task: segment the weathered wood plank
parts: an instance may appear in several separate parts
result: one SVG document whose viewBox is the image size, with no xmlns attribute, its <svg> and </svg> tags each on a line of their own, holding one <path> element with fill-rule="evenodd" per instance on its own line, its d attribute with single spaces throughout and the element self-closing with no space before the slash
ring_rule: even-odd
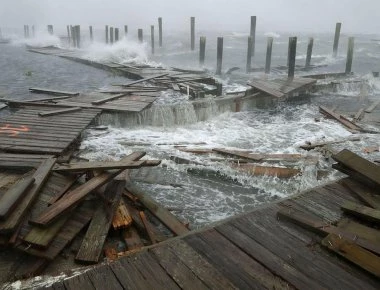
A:
<svg viewBox="0 0 380 290">
<path fill-rule="evenodd" d="M 346 201 L 341 207 L 341 209 L 345 212 L 356 216 L 367 221 L 378 223 L 380 223 L 380 210 L 375 209 L 356 203 L 350 201 Z"/>
<path fill-rule="evenodd" d="M 101 207 L 98 208 L 93 217 L 85 236 L 83 240 L 80 248 L 75 258 L 76 261 L 82 263 L 96 263 L 99 261 L 108 232 L 111 226 L 112 220 L 116 209 L 119 203 L 121 196 L 123 190 L 125 185 L 125 181 L 118 180 L 114 180 L 107 185 L 105 192 L 104 197 L 109 200 L 109 205 L 108 203 L 107 208 Z"/>
<path fill-rule="evenodd" d="M 6 221 L 0 221 L 0 233 L 8 233 L 14 231 L 19 224 L 29 208 L 37 196 L 39 191 L 44 184 L 46 180 L 50 173 L 50 172 L 56 161 L 56 158 L 49 158 L 42 162 L 41 164 L 33 175 L 34 180 L 34 184 L 32 186 L 28 191 L 9 216 Z"/>
<path fill-rule="evenodd" d="M 174 233 L 177 235 L 185 234 L 185 233 L 189 232 L 188 228 L 181 223 L 176 217 L 167 210 L 161 206 L 155 201 L 147 195 L 142 192 L 139 188 L 132 184 L 133 183 L 128 182 L 126 186 L 127 190 L 135 195 L 139 200 L 142 203 L 163 223 Z"/>
<path fill-rule="evenodd" d="M 72 92 L 64 91 L 54 90 L 42 88 L 30 88 L 29 91 L 33 93 L 37 93 L 48 94 L 60 96 L 75 96 L 79 95 L 79 92 Z"/>
<path fill-rule="evenodd" d="M 337 144 L 346 142 L 351 141 L 351 142 L 355 141 L 359 141 L 362 139 L 359 137 L 352 137 L 354 138 L 350 138 L 341 140 L 322 142 L 318 142 L 311 144 L 311 143 L 309 144 L 301 145 L 300 148 L 306 150 L 310 150 L 314 149 L 318 147 L 321 147 L 329 145 Z"/>
<path fill-rule="evenodd" d="M 325 107 L 321 106 L 319 108 L 321 113 L 322 113 L 336 120 L 342 124 L 343 125 L 352 130 L 360 131 L 364 130 L 362 128 L 349 120 L 341 115 L 334 112 Z"/>
<path fill-rule="evenodd" d="M 116 100 L 122 97 L 126 96 L 126 93 L 122 93 L 108 97 L 97 100 L 91 102 L 91 104 L 96 105 L 100 105 L 110 101 Z"/>
<path fill-rule="evenodd" d="M 0 197 L 0 220 L 3 220 L 7 218 L 12 210 L 13 210 L 17 204 L 23 197 L 23 196 L 27 194 L 25 192 L 34 184 L 35 180 L 35 178 L 31 177 L 26 177 L 25 179 L 21 179 Z"/>
<path fill-rule="evenodd" d="M 101 265 L 103 266 L 93 268 L 91 271 L 87 271 L 86 274 L 93 285 L 97 290 L 111 289 L 114 290 L 122 290 L 124 289 L 108 265 Z"/>
<path fill-rule="evenodd" d="M 348 218 L 343 218 L 345 219 L 340 220 L 338 224 L 338 228 L 342 229 L 342 230 L 347 232 L 352 233 L 358 237 L 367 240 L 371 242 L 375 245 L 380 245 L 380 231 L 377 229 L 363 225 L 363 224 L 356 222 Z M 357 238 L 353 239 L 356 240 Z"/>
<path fill-rule="evenodd" d="M 152 244 L 159 242 L 159 240 L 155 235 L 152 224 L 150 223 L 145 214 L 143 211 L 140 211 L 139 214 L 143 224 L 145 228 L 145 232 L 146 232 Z"/>
<path fill-rule="evenodd" d="M 93 170 L 98 170 L 121 169 L 134 169 L 139 168 L 144 165 L 146 161 L 144 160 L 140 160 L 138 161 L 132 161 L 100 162 L 86 162 L 76 163 L 64 164 L 56 165 L 53 169 L 53 171 L 64 172 L 73 172 Z"/>
<path fill-rule="evenodd" d="M 240 151 L 232 150 L 228 150 L 221 148 L 213 148 L 212 151 L 225 155 L 230 156 L 241 158 L 243 158 L 255 161 L 259 161 L 263 159 L 263 157 L 261 156 L 253 156 L 248 153 L 249 152 L 245 153 Z"/>
<path fill-rule="evenodd" d="M 354 263 L 365 270 L 379 278 L 380 278 L 380 257 L 358 246 L 350 241 L 333 234 L 329 234 L 322 242 L 322 245 L 348 260 Z"/>
<path fill-rule="evenodd" d="M 364 110 L 366 113 L 370 113 L 380 104 L 380 100 L 375 101 L 371 106 L 370 106 Z"/>
<path fill-rule="evenodd" d="M 137 231 L 134 226 L 132 226 L 127 229 L 123 231 L 123 238 L 126 244 L 128 251 L 130 251 L 142 248 L 144 245 L 140 238 L 140 237 Z"/>
<path fill-rule="evenodd" d="M 248 164 L 242 163 L 244 164 L 232 164 L 232 167 L 237 169 L 241 171 L 247 172 L 252 175 L 255 176 L 274 176 L 280 178 L 290 178 L 298 175 L 301 174 L 301 170 L 293 168 L 280 167 L 270 166 L 261 166 L 254 164 Z"/>
<path fill-rule="evenodd" d="M 358 196 L 361 201 L 370 206 L 373 208 L 378 209 L 380 210 L 380 200 L 379 191 L 366 186 L 353 180 L 347 179 L 345 179 L 340 182 L 348 189 L 348 190 Z"/>
<path fill-rule="evenodd" d="M 94 290 L 96 289 L 86 275 L 77 275 L 64 280 L 63 283 L 65 287 L 66 290 L 79 290 L 77 289 L 86 290 Z"/>
<path fill-rule="evenodd" d="M 82 108 L 78 107 L 74 107 L 72 108 L 64 109 L 52 111 L 42 112 L 41 112 L 37 114 L 41 117 L 53 116 L 63 114 L 74 112 L 82 110 Z"/>
</svg>

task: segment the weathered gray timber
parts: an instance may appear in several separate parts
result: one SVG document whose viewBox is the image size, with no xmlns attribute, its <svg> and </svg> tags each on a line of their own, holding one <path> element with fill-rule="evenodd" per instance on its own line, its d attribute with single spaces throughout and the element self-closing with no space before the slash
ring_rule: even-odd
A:
<svg viewBox="0 0 380 290">
<path fill-rule="evenodd" d="M 138 29 L 138 40 L 141 44 L 143 41 L 143 29 Z"/>
<path fill-rule="evenodd" d="M 216 73 L 217 75 L 221 75 L 222 71 L 222 67 L 223 53 L 223 37 L 218 37 L 217 40 L 217 64 Z"/>
<path fill-rule="evenodd" d="M 81 47 L 81 36 L 80 29 L 80 25 L 76 25 L 75 27 L 76 35 L 76 47 L 79 48 Z"/>
<path fill-rule="evenodd" d="M 68 45 L 71 46 L 71 41 L 72 43 L 71 38 L 71 30 L 69 25 L 67 25 L 66 29 L 67 27 L 67 35 L 68 41 Z"/>
<path fill-rule="evenodd" d="M 310 68 L 312 53 L 314 41 L 314 38 L 310 37 L 312 38 L 309 38 L 309 40 L 307 48 L 307 53 L 305 67 L 306 69 Z"/>
<path fill-rule="evenodd" d="M 334 37 L 333 50 L 333 57 L 336 57 L 338 53 L 339 40 L 340 36 L 341 26 L 343 24 L 339 23 L 336 23 L 335 33 Z"/>
<path fill-rule="evenodd" d="M 200 66 L 203 66 L 205 61 L 205 57 L 206 41 L 206 37 L 202 36 L 200 38 L 200 47 L 199 58 L 199 62 Z"/>
<path fill-rule="evenodd" d="M 110 33 L 109 31 L 110 35 L 110 44 L 112 45 L 114 42 L 114 28 L 112 27 L 110 27 Z"/>
<path fill-rule="evenodd" d="M 195 48 L 195 17 L 191 17 L 190 19 L 190 23 L 191 37 L 190 41 L 191 43 L 191 50 L 193 51 Z"/>
<path fill-rule="evenodd" d="M 289 78 L 293 78 L 294 76 L 295 67 L 296 57 L 297 37 L 290 37 L 289 40 L 289 59 L 288 76 Z"/>
<path fill-rule="evenodd" d="M 53 29 L 53 25 L 49 25 L 47 26 L 48 30 L 48 33 L 51 35 L 55 34 L 54 33 Z"/>
<path fill-rule="evenodd" d="M 90 40 L 92 43 L 93 41 L 93 27 L 91 26 L 89 26 Z"/>
<path fill-rule="evenodd" d="M 265 73 L 268 74 L 270 73 L 271 65 L 272 52 L 273 42 L 273 37 L 268 37 L 267 42 L 266 62 L 265 65 Z"/>
<path fill-rule="evenodd" d="M 251 68 L 252 54 L 252 47 L 253 41 L 252 36 L 249 36 L 248 39 L 247 50 L 247 54 L 246 69 L 246 73 L 247 73 L 251 72 Z"/>
<path fill-rule="evenodd" d="M 107 45 L 109 42 L 109 28 L 107 24 L 105 27 L 105 41 Z"/>
<path fill-rule="evenodd" d="M 115 28 L 114 30 L 115 42 L 118 42 L 119 40 L 119 28 Z"/>
<path fill-rule="evenodd" d="M 255 52 L 255 45 L 256 29 L 256 23 L 257 17 L 255 16 L 251 16 L 250 32 L 250 36 L 252 39 L 252 56 L 254 56 Z"/>
<path fill-rule="evenodd" d="M 349 37 L 348 42 L 347 58 L 346 63 L 346 67 L 345 72 L 346 74 L 350 74 L 352 71 L 353 54 L 354 52 L 354 37 Z"/>
<path fill-rule="evenodd" d="M 128 26 L 126 25 L 124 25 L 124 36 L 127 37 L 128 33 Z"/>
<path fill-rule="evenodd" d="M 155 26 L 151 25 L 151 53 L 154 54 L 155 50 L 155 46 L 154 31 L 154 27 Z"/>
<path fill-rule="evenodd" d="M 162 17 L 159 17 L 158 20 L 159 36 L 159 47 L 162 47 L 162 35 L 163 37 L 162 32 L 163 34 L 162 27 Z"/>
</svg>

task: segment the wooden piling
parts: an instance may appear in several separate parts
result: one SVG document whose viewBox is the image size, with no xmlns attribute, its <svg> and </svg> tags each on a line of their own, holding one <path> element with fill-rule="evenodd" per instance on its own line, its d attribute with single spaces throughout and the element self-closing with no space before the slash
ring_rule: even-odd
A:
<svg viewBox="0 0 380 290">
<path fill-rule="evenodd" d="M 27 37 L 28 39 L 30 36 L 30 34 L 29 25 L 26 25 Z"/>
<path fill-rule="evenodd" d="M 71 34 L 73 46 L 74 48 L 77 47 L 76 36 L 76 31 L 74 27 L 75 26 L 72 26 L 70 25 Z"/>
<path fill-rule="evenodd" d="M 347 58 L 346 63 L 346 68 L 345 72 L 346 74 L 350 74 L 352 70 L 353 53 L 354 51 L 354 37 L 349 37 L 348 44 Z"/>
<path fill-rule="evenodd" d="M 75 26 L 76 34 L 76 47 L 79 48 L 80 48 L 81 41 L 80 26 L 81 25 L 77 25 Z"/>
<path fill-rule="evenodd" d="M 107 45 L 109 42 L 109 29 L 107 24 L 105 27 L 105 39 Z"/>
<path fill-rule="evenodd" d="M 193 51 L 195 48 L 195 17 L 191 17 L 191 44 L 191 50 Z"/>
<path fill-rule="evenodd" d="M 247 55 L 246 69 L 246 73 L 249 73 L 251 70 L 252 51 L 252 47 L 253 41 L 252 43 L 252 38 L 250 35 L 248 38 Z"/>
<path fill-rule="evenodd" d="M 268 74 L 270 73 L 271 63 L 272 52 L 273 42 L 273 37 L 268 37 L 267 42 L 266 62 L 265 67 L 265 73 Z"/>
<path fill-rule="evenodd" d="M 341 28 L 341 23 L 336 23 L 336 27 L 335 32 L 333 48 L 333 57 L 336 57 L 338 52 L 338 47 L 340 34 Z"/>
<path fill-rule="evenodd" d="M 112 27 L 111 26 L 109 31 L 110 41 L 111 46 L 114 42 L 114 28 Z"/>
<path fill-rule="evenodd" d="M 143 29 L 138 29 L 138 39 L 141 44 L 143 41 Z"/>
<path fill-rule="evenodd" d="M 128 33 L 128 26 L 126 25 L 124 25 L 124 29 L 125 37 L 127 37 Z"/>
<path fill-rule="evenodd" d="M 216 73 L 217 75 L 221 75 L 222 69 L 223 50 L 223 37 L 218 37 L 217 40 L 217 66 Z"/>
<path fill-rule="evenodd" d="M 54 31 L 53 33 L 53 25 L 49 25 L 47 26 L 48 30 L 48 33 L 51 35 L 53 35 Z"/>
<path fill-rule="evenodd" d="M 70 27 L 71 26 L 67 25 L 67 31 L 68 45 L 71 46 L 71 32 Z"/>
<path fill-rule="evenodd" d="M 93 30 L 92 26 L 89 26 L 90 37 L 90 41 L 93 42 Z"/>
<path fill-rule="evenodd" d="M 151 51 L 153 55 L 155 50 L 154 43 L 154 25 L 151 25 Z"/>
<path fill-rule="evenodd" d="M 26 33 L 26 25 L 24 25 L 24 38 L 27 38 Z"/>
<path fill-rule="evenodd" d="M 36 26 L 32 25 L 32 38 L 36 37 L 35 36 L 35 27 Z"/>
<path fill-rule="evenodd" d="M 314 38 L 310 37 L 312 38 L 309 38 L 309 40 L 307 50 L 307 55 L 306 59 L 305 68 L 309 68 L 310 67 L 312 52 L 313 48 Z"/>
<path fill-rule="evenodd" d="M 290 37 L 289 40 L 289 54 L 288 52 L 289 58 L 288 77 L 288 78 L 292 78 L 294 77 L 295 65 L 296 55 L 297 37 Z"/>
<path fill-rule="evenodd" d="M 159 34 L 159 47 L 162 47 L 162 17 L 160 17 L 158 18 Z"/>
<path fill-rule="evenodd" d="M 202 66 L 204 65 L 205 57 L 206 40 L 206 37 L 202 36 L 200 38 L 200 44 L 199 61 L 199 65 Z"/>
<path fill-rule="evenodd" d="M 250 36 L 252 40 L 252 52 L 251 56 L 254 56 L 255 50 L 255 43 L 256 27 L 256 16 L 251 16 L 251 21 L 250 32 Z"/>
<path fill-rule="evenodd" d="M 114 28 L 114 39 L 115 37 L 114 41 L 117 42 L 119 41 L 119 28 Z"/>
</svg>

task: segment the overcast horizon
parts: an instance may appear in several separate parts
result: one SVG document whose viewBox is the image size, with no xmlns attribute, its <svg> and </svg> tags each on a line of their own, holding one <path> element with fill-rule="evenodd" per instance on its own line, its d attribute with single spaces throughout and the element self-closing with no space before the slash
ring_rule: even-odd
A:
<svg viewBox="0 0 380 290">
<path fill-rule="evenodd" d="M 190 16 L 196 17 L 196 30 L 228 31 L 249 31 L 250 15 L 257 15 L 257 30 L 265 32 L 273 31 L 304 32 L 334 32 L 336 22 L 342 22 L 342 33 L 367 33 L 380 34 L 380 22 L 378 16 L 380 12 L 380 0 L 318 0 L 268 0 L 263 3 L 259 1 L 235 0 L 234 2 L 225 0 L 195 0 L 188 2 L 165 0 L 158 2 L 150 0 L 141 0 L 137 2 L 118 0 L 21 0 L 1 0 L 0 9 L 0 27 L 19 28 L 26 24 L 40 26 L 52 24 L 59 29 L 64 29 L 69 24 L 93 25 L 97 30 L 107 24 L 117 26 L 128 25 L 131 32 L 140 27 L 146 29 L 151 25 L 157 25 L 157 17 L 163 17 L 164 31 L 177 30 L 188 30 Z"/>
</svg>

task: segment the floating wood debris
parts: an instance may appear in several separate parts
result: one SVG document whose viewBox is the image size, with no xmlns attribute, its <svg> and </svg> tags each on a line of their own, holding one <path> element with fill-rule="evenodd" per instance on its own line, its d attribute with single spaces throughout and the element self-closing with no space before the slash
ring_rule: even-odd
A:
<svg viewBox="0 0 380 290">
<path fill-rule="evenodd" d="M 42 88 L 30 88 L 29 91 L 33 93 L 46 94 L 54 95 L 59 96 L 75 96 L 79 95 L 79 92 L 72 92 L 64 91 L 54 90 Z"/>
<path fill-rule="evenodd" d="M 363 131 L 363 128 L 362 128 L 349 120 L 345 117 L 328 109 L 328 108 L 321 106 L 319 108 L 321 113 L 325 114 L 327 116 L 336 120 L 349 129 L 357 131 Z"/>
<path fill-rule="evenodd" d="M 305 150 L 310 150 L 314 149 L 318 147 L 322 147 L 330 145 L 344 143 L 344 142 L 348 142 L 361 141 L 361 138 L 359 137 L 351 137 L 353 138 L 341 139 L 343 140 L 330 141 L 318 142 L 312 143 L 308 142 L 308 144 L 302 145 L 299 147 Z"/>
<path fill-rule="evenodd" d="M 254 164 L 244 163 L 246 164 L 236 164 L 232 166 L 237 169 L 248 173 L 254 176 L 271 176 L 281 178 L 290 178 L 298 175 L 301 174 L 301 170 L 292 168 L 281 167 L 269 166 L 261 166 Z"/>
</svg>

